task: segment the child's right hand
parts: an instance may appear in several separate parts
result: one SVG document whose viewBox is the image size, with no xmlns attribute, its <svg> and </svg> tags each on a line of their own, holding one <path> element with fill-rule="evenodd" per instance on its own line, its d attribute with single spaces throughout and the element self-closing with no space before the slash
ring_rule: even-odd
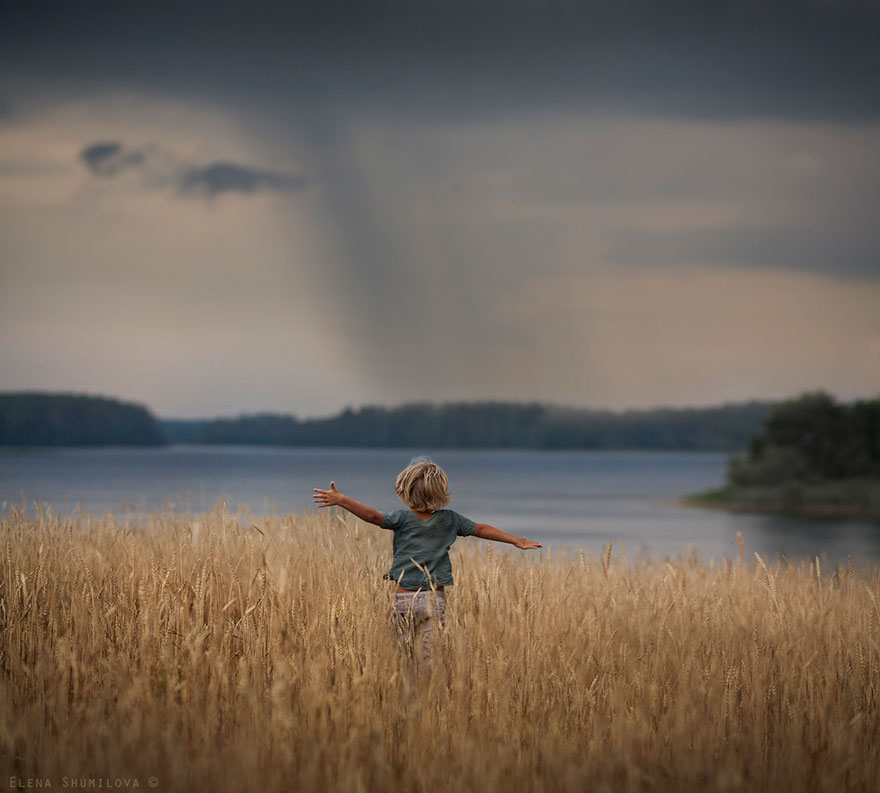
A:
<svg viewBox="0 0 880 793">
<path fill-rule="evenodd" d="M 313 488 L 313 500 L 320 507 L 327 507 L 341 504 L 344 497 L 336 487 L 334 481 L 330 481 L 330 490 L 325 490 L 317 488 Z"/>
<path fill-rule="evenodd" d="M 536 549 L 541 548 L 543 544 L 533 541 L 529 540 L 525 537 L 520 537 L 522 538 L 517 538 L 515 545 L 518 548 L 523 550 Z"/>
</svg>

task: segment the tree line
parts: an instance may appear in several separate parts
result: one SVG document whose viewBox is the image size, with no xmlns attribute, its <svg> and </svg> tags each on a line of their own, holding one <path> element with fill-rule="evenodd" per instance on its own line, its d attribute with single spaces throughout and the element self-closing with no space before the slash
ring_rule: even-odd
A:
<svg viewBox="0 0 880 793">
<path fill-rule="evenodd" d="M 259 414 L 212 420 L 156 420 L 146 407 L 107 398 L 70 394 L 24 393 L 0 394 L 0 446 L 159 445 L 166 443 L 439 448 L 625 449 L 745 451 L 731 456 L 727 477 L 733 486 L 772 485 L 788 481 L 817 481 L 859 477 L 880 478 L 880 399 L 841 404 L 824 392 L 812 392 L 777 404 L 756 401 L 703 408 L 614 411 L 565 408 L 541 404 L 499 402 L 413 403 L 395 407 L 367 406 L 356 409 L 348 408 L 331 417 L 302 419 L 289 414 Z"/>
<path fill-rule="evenodd" d="M 291 415 L 259 414 L 200 422 L 167 420 L 159 423 L 171 443 L 254 444 L 293 446 L 408 447 L 419 448 L 622 449 L 667 449 L 728 451 L 745 448 L 769 411 L 772 403 L 754 401 L 704 408 L 637 410 L 619 412 L 556 407 L 537 403 L 469 402 L 439 404 L 415 403 L 394 407 L 366 406 L 356 410 L 349 408 L 332 417 L 300 420 Z"/>
<path fill-rule="evenodd" d="M 703 408 L 636 410 L 619 412 L 503 402 L 413 403 L 395 407 L 366 406 L 323 418 L 300 419 L 290 414 L 259 414 L 212 420 L 156 420 L 146 407 L 107 398 L 70 394 L 22 393 L 0 394 L 0 446 L 157 445 L 168 443 L 437 448 L 658 449 L 745 451 L 731 455 L 727 478 L 732 485 L 744 486 L 857 478 L 880 478 L 880 398 L 840 404 L 825 392 L 811 392 L 777 404 L 756 401 Z"/>
</svg>

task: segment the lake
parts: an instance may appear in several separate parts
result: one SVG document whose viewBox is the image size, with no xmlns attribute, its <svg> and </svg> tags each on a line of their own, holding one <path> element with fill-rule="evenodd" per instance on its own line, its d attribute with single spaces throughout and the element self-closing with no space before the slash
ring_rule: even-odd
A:
<svg viewBox="0 0 880 793">
<path fill-rule="evenodd" d="M 825 564 L 846 564 L 848 554 L 860 569 L 880 562 L 880 523 L 866 520 L 738 514 L 678 506 L 672 502 L 682 495 L 720 485 L 724 481 L 726 455 L 718 453 L 676 452 L 596 452 L 292 448 L 175 446 L 151 449 L 49 449 L 0 451 L 0 498 L 5 512 L 12 505 L 47 503 L 67 514 L 78 508 L 90 513 L 155 510 L 206 511 L 224 499 L 232 510 L 243 504 L 256 514 L 312 511 L 312 487 L 326 487 L 332 478 L 346 494 L 386 511 L 400 507 L 392 491 L 396 475 L 416 454 L 427 453 L 448 472 L 453 499 L 450 506 L 476 520 L 537 540 L 552 549 L 582 550 L 594 557 L 611 541 L 618 556 L 621 538 L 630 559 L 645 553 L 658 560 L 696 553 L 705 561 L 738 558 L 737 531 L 742 532 L 749 560 L 756 550 L 767 561 L 783 554 L 793 561 L 819 556 Z"/>
</svg>

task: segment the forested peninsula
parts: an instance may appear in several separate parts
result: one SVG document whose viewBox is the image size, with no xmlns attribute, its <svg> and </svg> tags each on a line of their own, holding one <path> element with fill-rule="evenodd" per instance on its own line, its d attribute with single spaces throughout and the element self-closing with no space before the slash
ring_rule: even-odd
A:
<svg viewBox="0 0 880 793">
<path fill-rule="evenodd" d="M 108 398 L 82 395 L 25 392 L 0 394 L 0 446 L 22 447 L 45 446 L 158 446 L 168 443 L 155 419 L 144 406 Z"/>
<path fill-rule="evenodd" d="M 686 503 L 748 511 L 863 517 L 880 517 L 880 399 L 840 403 L 825 392 L 813 392 L 775 405 L 768 414 L 759 433 L 750 441 L 745 452 L 732 454 L 729 459 L 726 485 L 721 488 L 690 496 Z"/>
</svg>

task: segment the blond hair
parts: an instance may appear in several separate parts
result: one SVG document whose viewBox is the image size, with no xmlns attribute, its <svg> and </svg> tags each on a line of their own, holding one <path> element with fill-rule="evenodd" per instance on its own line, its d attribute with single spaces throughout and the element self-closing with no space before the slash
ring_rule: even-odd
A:
<svg viewBox="0 0 880 793">
<path fill-rule="evenodd" d="M 410 463 L 397 477 L 395 488 L 395 492 L 402 502 L 417 512 L 433 512 L 442 508 L 449 502 L 451 495 L 448 490 L 448 479 L 443 469 L 426 457 L 416 457 Z"/>
</svg>

